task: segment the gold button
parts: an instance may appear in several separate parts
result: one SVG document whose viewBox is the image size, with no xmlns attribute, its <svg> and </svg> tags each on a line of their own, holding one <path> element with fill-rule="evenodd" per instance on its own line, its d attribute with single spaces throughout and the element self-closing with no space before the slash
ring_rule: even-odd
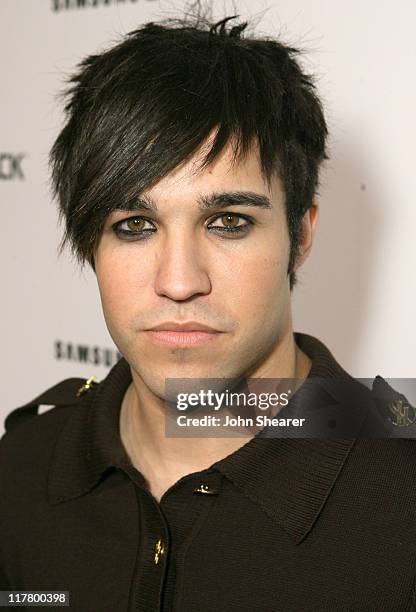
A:
<svg viewBox="0 0 416 612">
<path fill-rule="evenodd" d="M 97 381 L 95 376 L 91 376 L 91 377 L 87 379 L 83 385 L 79 388 L 76 394 L 77 398 L 78 397 L 82 395 L 92 388 L 93 384 Z"/>
<path fill-rule="evenodd" d="M 217 494 L 217 492 L 215 490 L 211 489 L 210 488 L 208 484 L 200 484 L 200 486 L 193 491 L 194 493 L 211 494 Z"/>
<path fill-rule="evenodd" d="M 159 563 L 161 557 L 164 553 L 164 546 L 162 542 L 163 541 L 159 539 L 156 544 L 155 547 L 154 563 L 157 564 Z"/>
</svg>

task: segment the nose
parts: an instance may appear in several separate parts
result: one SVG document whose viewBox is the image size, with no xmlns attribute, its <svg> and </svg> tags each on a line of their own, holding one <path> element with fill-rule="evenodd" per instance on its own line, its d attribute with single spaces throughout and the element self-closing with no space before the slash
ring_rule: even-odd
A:
<svg viewBox="0 0 416 612">
<path fill-rule="evenodd" d="M 198 294 L 205 295 L 211 291 L 211 284 L 207 268 L 207 260 L 200 251 L 199 246 L 193 235 L 183 229 L 167 236 L 157 255 L 157 265 L 154 288 L 157 295 L 164 296 L 176 301 L 184 301 Z"/>
</svg>

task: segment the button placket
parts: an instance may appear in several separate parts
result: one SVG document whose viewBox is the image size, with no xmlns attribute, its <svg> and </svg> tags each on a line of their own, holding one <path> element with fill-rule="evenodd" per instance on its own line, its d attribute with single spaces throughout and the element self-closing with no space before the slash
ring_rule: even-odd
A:
<svg viewBox="0 0 416 612">
<path fill-rule="evenodd" d="M 172 574 L 172 563 L 176 565 L 178 561 L 182 564 L 188 545 L 202 526 L 204 519 L 219 493 L 221 486 L 222 476 L 219 472 L 210 470 L 200 474 L 200 480 L 194 475 L 188 475 L 172 487 L 168 494 L 162 497 L 161 501 L 158 505 L 153 496 L 138 483 L 136 475 L 127 469 L 135 487 L 139 506 L 140 518 L 140 538 L 139 549 L 131 592 L 129 610 L 136 612 L 164 611 L 172 609 L 172 597 L 180 599 L 181 585 L 183 578 Z M 196 517 L 186 541 L 175 547 L 175 555 L 172 557 L 172 535 L 169 524 L 169 505 L 181 487 L 185 487 L 182 491 L 184 511 L 191 498 L 186 502 L 185 495 L 195 495 L 192 511 Z M 177 588 L 174 586 L 177 579 Z M 179 607 L 173 608 L 180 610 L 180 603 Z M 172 505 L 176 506 L 177 500 Z M 188 479 L 192 481 L 187 484 Z"/>
<path fill-rule="evenodd" d="M 175 561 L 176 571 L 175 580 L 173 600 L 171 604 L 171 608 L 163 608 L 168 612 L 170 609 L 179 611 L 185 609 L 183 605 L 183 597 L 185 585 L 187 581 L 186 560 L 191 547 L 198 547 L 198 539 L 200 531 L 204 529 L 204 525 L 213 508 L 218 501 L 221 493 L 223 478 L 222 474 L 214 468 L 205 471 L 199 475 L 199 482 L 194 476 L 193 486 L 188 489 L 194 499 L 195 517 L 193 524 L 186 536 L 180 547 L 175 549 Z"/>
<path fill-rule="evenodd" d="M 170 545 L 169 541 L 170 537 L 168 527 L 162 512 L 149 492 L 135 484 L 139 510 L 140 527 L 139 534 L 139 547 L 130 598 L 130 612 L 141 612 L 160 611 L 162 603 L 162 594 L 166 578 L 168 561 L 167 556 Z"/>
</svg>

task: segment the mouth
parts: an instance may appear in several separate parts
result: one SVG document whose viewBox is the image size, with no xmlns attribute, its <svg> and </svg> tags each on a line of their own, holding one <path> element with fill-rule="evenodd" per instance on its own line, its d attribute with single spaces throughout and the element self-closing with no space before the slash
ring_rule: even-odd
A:
<svg viewBox="0 0 416 612">
<path fill-rule="evenodd" d="M 220 337 L 224 332 L 202 323 L 195 321 L 180 322 L 172 321 L 166 321 L 145 330 L 150 340 L 160 344 L 182 346 L 196 346 L 206 344 Z"/>
<path fill-rule="evenodd" d="M 193 346 L 206 344 L 220 337 L 223 332 L 198 330 L 190 331 L 186 330 L 182 331 L 170 330 L 160 330 L 152 329 L 145 332 L 151 340 L 158 343 L 171 345 L 184 346 Z"/>
</svg>

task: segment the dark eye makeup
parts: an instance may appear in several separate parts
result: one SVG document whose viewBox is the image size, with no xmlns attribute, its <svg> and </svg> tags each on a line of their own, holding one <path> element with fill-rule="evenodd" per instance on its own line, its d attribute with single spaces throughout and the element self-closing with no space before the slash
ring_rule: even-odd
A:
<svg viewBox="0 0 416 612">
<path fill-rule="evenodd" d="M 250 217 L 238 213 L 228 212 L 216 215 L 206 227 L 210 233 L 214 232 L 223 237 L 236 237 L 241 236 L 249 232 L 254 223 Z M 119 221 L 112 225 L 112 230 L 117 237 L 122 240 L 139 240 L 148 238 L 157 231 L 152 220 L 142 216 L 134 216 Z M 245 221 L 244 224 L 229 226 L 211 226 L 218 219 L 224 218 L 240 221 Z M 153 228 L 145 227 L 147 224 L 153 225 Z"/>
</svg>

